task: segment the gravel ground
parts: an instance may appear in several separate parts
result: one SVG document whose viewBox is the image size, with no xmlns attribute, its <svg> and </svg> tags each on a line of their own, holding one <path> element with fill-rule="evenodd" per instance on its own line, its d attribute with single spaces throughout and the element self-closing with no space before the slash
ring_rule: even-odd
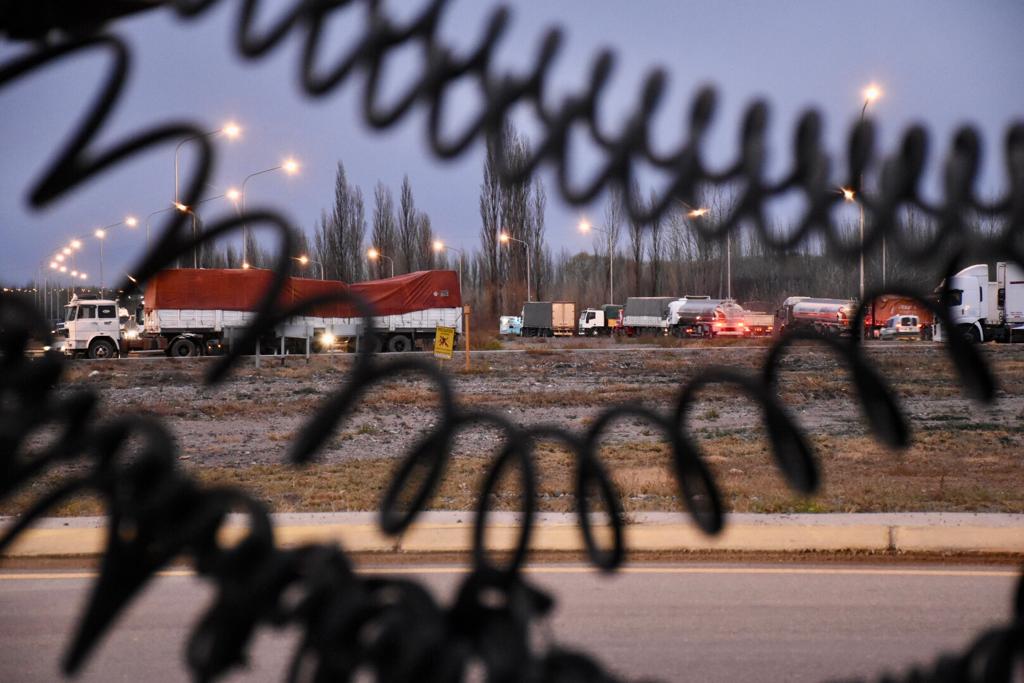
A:
<svg viewBox="0 0 1024 683">
<path fill-rule="evenodd" d="M 64 391 L 86 384 L 102 392 L 106 413 L 146 411 L 162 417 L 175 433 L 184 457 L 208 465 L 270 464 L 284 460 L 291 437 L 344 381 L 350 357 L 317 357 L 308 366 L 302 358 L 288 359 L 285 366 L 265 359 L 259 370 L 246 361 L 226 384 L 210 390 L 201 384 L 201 373 L 209 360 L 149 359 L 73 364 Z M 671 411 L 680 389 L 697 371 L 715 365 L 756 370 L 764 356 L 764 348 L 730 347 L 675 350 L 655 348 L 594 350 L 556 349 L 546 346 L 523 353 L 474 353 L 472 373 L 450 373 L 460 405 L 496 410 L 522 425 L 554 423 L 582 433 L 600 411 L 617 404 L 638 401 L 664 412 Z M 962 397 L 938 344 L 875 344 L 869 352 L 898 393 L 915 429 L 959 428 L 965 424 L 1016 427 L 1024 411 L 1024 347 L 985 347 L 1002 386 L 997 403 L 987 407 Z M 438 414 L 432 386 L 423 379 L 410 376 L 372 388 L 363 407 L 342 424 L 321 454 L 321 462 L 338 463 L 352 459 L 397 457 L 433 426 Z M 792 350 L 785 362 L 781 385 L 784 401 L 800 425 L 811 435 L 862 435 L 866 433 L 845 372 L 826 351 L 812 346 Z M 757 431 L 761 412 L 745 398 L 727 390 L 706 389 L 691 416 L 689 428 L 704 437 Z M 629 420 L 616 422 L 604 435 L 605 444 L 657 440 L 649 429 Z M 492 429 L 467 429 L 458 440 L 459 453 L 489 453 L 498 440 Z M 572 345 L 609 343 L 604 340 L 572 341 Z"/>
</svg>

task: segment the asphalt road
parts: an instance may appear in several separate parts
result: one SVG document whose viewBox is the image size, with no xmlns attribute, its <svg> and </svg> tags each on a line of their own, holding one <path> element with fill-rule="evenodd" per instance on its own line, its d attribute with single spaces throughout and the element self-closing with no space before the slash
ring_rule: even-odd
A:
<svg viewBox="0 0 1024 683">
<path fill-rule="evenodd" d="M 981 629 L 1007 618 L 1017 572 L 1003 567 L 746 565 L 636 565 L 612 579 L 573 565 L 548 565 L 535 568 L 532 578 L 557 596 L 558 606 L 550 631 L 559 642 L 588 649 L 607 666 L 629 677 L 652 676 L 665 680 L 718 681 L 756 680 L 805 681 L 874 674 L 932 660 L 941 650 L 965 646 Z M 159 578 L 120 620 L 78 681 L 188 681 L 181 657 L 186 632 L 210 596 L 208 585 L 184 571 Z M 37 572 L 8 570 L 0 573 L 0 681 L 50 681 L 59 679 L 57 664 L 91 580 L 90 572 Z M 254 644 L 250 668 L 227 679 L 233 681 L 280 681 L 296 634 L 263 631 Z M 446 600 L 463 571 L 456 567 L 383 568 L 381 572 L 411 574 Z"/>
</svg>

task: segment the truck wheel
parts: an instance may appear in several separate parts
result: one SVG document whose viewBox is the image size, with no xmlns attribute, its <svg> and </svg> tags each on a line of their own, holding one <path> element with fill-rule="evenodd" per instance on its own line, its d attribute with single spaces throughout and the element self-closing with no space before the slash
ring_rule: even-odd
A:
<svg viewBox="0 0 1024 683">
<path fill-rule="evenodd" d="M 88 357 L 92 359 L 107 359 L 113 357 L 116 352 L 114 345 L 109 341 L 101 339 L 92 342 L 89 347 L 88 352 Z"/>
<path fill-rule="evenodd" d="M 981 339 L 977 328 L 972 325 L 966 325 L 961 328 L 961 333 L 964 339 L 972 343 L 980 343 Z"/>
<path fill-rule="evenodd" d="M 172 357 L 190 357 L 198 355 L 198 350 L 195 344 L 189 338 L 178 338 L 173 341 L 169 348 L 169 355 Z"/>
<path fill-rule="evenodd" d="M 388 347 L 389 351 L 398 353 L 410 351 L 412 348 L 412 342 L 406 335 L 393 335 L 388 342 Z"/>
</svg>

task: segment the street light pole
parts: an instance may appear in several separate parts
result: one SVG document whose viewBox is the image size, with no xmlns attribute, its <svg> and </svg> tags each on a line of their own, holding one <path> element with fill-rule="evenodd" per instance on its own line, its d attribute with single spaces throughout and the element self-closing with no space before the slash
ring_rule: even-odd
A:
<svg viewBox="0 0 1024 683">
<path fill-rule="evenodd" d="M 323 264 L 321 262 L 310 259 L 307 255 L 302 255 L 298 257 L 288 257 L 298 262 L 304 266 L 311 263 L 316 264 L 320 266 L 321 280 L 325 280 L 325 273 Z"/>
<path fill-rule="evenodd" d="M 390 266 L 391 278 L 394 278 L 394 261 L 391 257 L 384 255 L 381 251 L 374 247 L 372 247 L 368 250 L 367 255 L 370 260 L 385 259 L 390 262 Z"/>
<path fill-rule="evenodd" d="M 509 242 L 517 242 L 524 245 L 526 252 L 526 273 L 527 295 L 527 300 L 528 302 L 532 301 L 531 295 L 530 272 L 530 245 L 525 241 L 512 237 L 506 233 L 501 233 L 500 237 L 500 241 L 508 243 Z"/>
<path fill-rule="evenodd" d="M 461 293 L 462 287 L 463 254 L 465 253 L 461 249 L 445 245 L 442 241 L 438 240 L 434 242 L 434 249 L 436 253 L 446 249 L 457 252 L 459 255 L 459 278 L 458 280 Z"/>
<path fill-rule="evenodd" d="M 174 180 L 175 184 L 174 193 L 174 204 L 180 203 L 179 194 L 179 153 L 182 146 L 188 142 L 201 138 L 210 137 L 223 133 L 230 139 L 235 139 L 241 134 L 241 128 L 233 122 L 229 122 L 221 128 L 204 133 L 187 137 L 181 140 L 177 145 L 175 149 L 174 162 Z"/>
<path fill-rule="evenodd" d="M 299 166 L 295 159 L 288 158 L 282 164 L 252 173 L 245 177 L 242 183 L 240 195 L 241 203 L 241 212 L 244 216 L 246 208 L 246 186 L 249 180 L 253 178 L 264 174 L 283 169 L 287 175 L 293 175 L 298 172 Z M 247 250 L 248 238 L 248 226 L 246 221 L 242 229 L 243 238 L 242 257 L 243 268 L 248 268 L 248 254 Z"/>
<path fill-rule="evenodd" d="M 863 200 L 858 201 L 860 210 L 859 213 L 859 230 L 860 244 L 859 267 L 859 300 L 863 304 L 864 297 L 864 213 Z M 865 98 L 860 117 L 860 123 L 863 124 L 866 114 L 866 110 L 869 104 L 881 96 L 881 90 L 876 86 L 872 84 L 867 87 L 864 92 Z M 858 191 L 863 192 L 863 175 L 861 175 Z M 883 287 L 885 278 L 884 271 L 884 237 L 883 240 Z M 848 200 L 852 199 L 852 192 L 848 194 L 844 192 Z M 861 331 L 861 338 L 863 338 L 863 328 Z"/>
<path fill-rule="evenodd" d="M 176 201 L 172 208 L 176 209 L 180 212 L 192 215 L 192 223 L 193 241 L 197 240 L 197 215 L 193 208 Z M 226 192 L 220 195 L 205 198 L 196 202 L 195 206 L 197 207 L 202 204 L 219 199 L 227 197 L 233 201 L 237 198 L 238 192 L 230 187 Z M 198 245 L 193 247 L 193 268 L 198 270 Z M 149 215 L 151 216 L 170 209 L 164 209 Z M 148 218 L 147 220 L 147 237 L 148 235 Z"/>
<path fill-rule="evenodd" d="M 580 220 L 578 227 L 579 231 L 585 234 L 591 230 L 595 230 L 604 234 L 608 237 L 609 280 L 609 303 L 614 304 L 614 270 L 613 272 L 614 257 L 612 239 L 612 231 L 594 226 L 585 218 Z"/>
</svg>

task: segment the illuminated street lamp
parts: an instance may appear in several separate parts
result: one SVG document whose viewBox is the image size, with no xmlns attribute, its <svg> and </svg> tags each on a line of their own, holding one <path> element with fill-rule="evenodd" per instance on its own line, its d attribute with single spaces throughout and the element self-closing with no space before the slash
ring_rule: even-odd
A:
<svg viewBox="0 0 1024 683">
<path fill-rule="evenodd" d="M 102 297 L 104 293 L 104 242 L 109 230 L 122 225 L 133 227 L 137 226 L 138 222 L 135 217 L 128 215 L 122 220 L 99 228 L 94 231 L 94 236 L 99 239 L 100 247 L 100 296 Z"/>
<path fill-rule="evenodd" d="M 149 233 L 148 222 L 151 217 L 163 212 L 175 209 L 182 213 L 190 214 L 192 218 L 192 224 L 193 240 L 197 239 L 198 235 L 197 230 L 197 215 L 192 208 L 180 202 L 174 202 L 171 207 L 153 212 L 147 219 L 147 243 L 148 245 Z M 230 187 L 229 190 L 222 194 L 205 198 L 196 202 L 196 206 L 218 199 L 225 198 L 233 199 L 233 195 L 237 197 L 237 191 Z M 194 268 L 198 268 L 198 247 L 194 247 L 193 254 Z"/>
<path fill-rule="evenodd" d="M 526 241 L 511 237 L 511 236 L 504 232 L 502 232 L 499 236 L 500 241 L 505 244 L 509 244 L 511 242 L 516 242 L 524 245 L 526 252 L 526 273 L 527 295 L 527 300 L 528 302 L 532 301 L 530 283 L 530 246 Z"/>
<path fill-rule="evenodd" d="M 435 253 L 439 253 L 446 249 L 457 252 L 459 255 L 459 281 L 460 293 L 462 288 L 462 275 L 464 250 L 446 245 L 440 240 L 434 240 L 433 247 Z"/>
<path fill-rule="evenodd" d="M 863 304 L 864 294 L 864 209 L 862 202 L 857 202 L 859 206 L 859 230 L 860 244 L 859 267 L 859 299 Z M 863 124 L 868 105 L 881 97 L 882 91 L 878 86 L 872 83 L 863 91 L 864 101 L 860 117 L 860 123 Z M 844 201 L 850 202 L 857 201 L 853 189 L 843 188 Z M 883 236 L 883 289 L 885 282 L 885 245 Z M 863 175 L 860 180 L 861 190 L 863 189 Z M 863 328 L 860 335 L 863 337 Z"/>
<path fill-rule="evenodd" d="M 296 175 L 300 169 L 299 163 L 293 157 L 288 157 L 280 164 L 276 166 L 252 173 L 245 177 L 242 183 L 241 190 L 236 194 L 240 196 L 241 204 L 241 213 L 244 215 L 246 207 L 246 186 L 249 180 L 255 177 L 278 170 L 282 170 L 287 175 Z M 243 223 L 243 245 L 242 250 L 243 268 L 249 268 L 247 260 L 248 228 L 247 223 Z M 229 197 L 232 201 L 236 200 Z"/>
<path fill-rule="evenodd" d="M 241 127 L 231 120 L 222 127 L 218 129 L 197 135 L 187 137 L 180 141 L 175 149 L 174 164 L 175 183 L 174 198 L 176 204 L 179 200 L 179 156 L 180 148 L 186 143 L 198 139 L 223 134 L 229 139 L 233 140 L 238 138 L 242 131 Z"/>
<path fill-rule="evenodd" d="M 372 247 L 367 251 L 367 256 L 370 260 L 387 259 L 390 263 L 390 267 L 391 277 L 394 278 L 394 260 L 390 257 L 383 254 L 377 248 Z"/>
<path fill-rule="evenodd" d="M 592 225 L 586 218 L 581 218 L 578 228 L 581 233 L 586 234 L 593 230 L 600 232 L 606 235 L 608 239 L 609 271 L 609 303 L 614 303 L 614 274 L 613 269 L 614 259 L 612 239 L 612 232 Z"/>
<path fill-rule="evenodd" d="M 301 255 L 298 257 L 290 257 L 291 259 L 296 261 L 305 266 L 311 263 L 315 264 L 320 266 L 321 280 L 325 280 L 325 273 L 323 264 L 321 262 L 310 259 L 307 255 Z"/>
</svg>

